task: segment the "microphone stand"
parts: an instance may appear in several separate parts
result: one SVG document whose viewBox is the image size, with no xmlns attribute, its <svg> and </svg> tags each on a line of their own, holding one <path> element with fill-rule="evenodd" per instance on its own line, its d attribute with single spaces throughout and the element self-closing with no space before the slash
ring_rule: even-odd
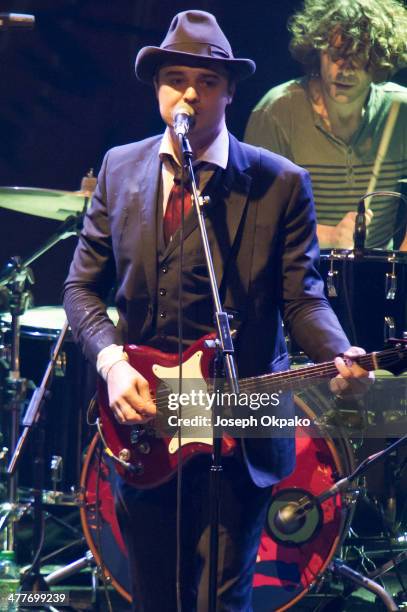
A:
<svg viewBox="0 0 407 612">
<path fill-rule="evenodd" d="M 371 198 L 376 196 L 385 197 L 392 197 L 401 199 L 407 205 L 407 197 L 398 192 L 392 191 L 384 191 L 375 191 L 367 193 L 359 200 L 357 208 L 357 215 L 355 220 L 354 241 L 354 250 L 355 258 L 361 258 L 364 256 L 365 242 L 367 236 L 365 199 L 368 199 L 368 207 Z"/>
<path fill-rule="evenodd" d="M 274 524 L 285 535 L 295 534 L 300 529 L 307 514 L 315 507 L 319 507 L 325 500 L 347 491 L 352 482 L 361 474 L 377 462 L 385 458 L 397 448 L 407 442 L 406 434 L 387 448 L 368 457 L 363 461 L 359 465 L 350 475 L 339 480 L 318 496 L 305 495 L 297 502 L 289 502 L 278 511 L 274 518 Z M 348 566 L 341 559 L 334 559 L 329 566 L 333 573 L 351 581 L 358 586 L 366 589 L 374 593 L 381 599 L 387 610 L 395 611 L 399 609 L 388 592 L 372 579 L 381 575 L 380 571 L 365 576 Z M 312 538 L 315 531 L 308 535 L 308 540 Z M 405 558 L 401 557 L 397 562 Z"/>
<path fill-rule="evenodd" d="M 359 199 L 357 215 L 355 221 L 354 242 L 354 246 L 355 258 L 359 258 L 363 257 L 364 253 L 366 236 L 366 214 L 364 198 Z"/>
<path fill-rule="evenodd" d="M 305 495 L 297 502 L 293 503 L 289 503 L 281 508 L 277 513 L 275 519 L 280 530 L 288 534 L 293 533 L 297 530 L 297 523 L 306 516 L 306 515 L 315 505 L 319 505 L 328 499 L 348 490 L 353 481 L 357 478 L 370 467 L 390 454 L 400 446 L 407 443 L 407 433 L 385 449 L 368 457 L 360 463 L 358 467 L 348 476 L 341 479 L 335 483 L 329 488 L 317 496 Z"/>
<path fill-rule="evenodd" d="M 215 392 L 223 390 L 223 378 L 225 374 L 232 392 L 239 394 L 239 387 L 234 357 L 234 349 L 229 322 L 229 315 L 223 310 L 218 290 L 210 247 L 204 219 L 204 206 L 209 203 L 209 199 L 198 196 L 197 188 L 192 163 L 193 153 L 185 133 L 178 133 L 179 145 L 182 156 L 182 165 L 188 169 L 191 183 L 194 205 L 198 220 L 200 232 L 210 283 L 214 307 L 214 316 L 217 332 L 217 339 L 207 346 L 216 350 L 214 378 L 214 389 L 216 399 L 221 395 Z M 220 407 L 215 401 L 212 410 L 212 432 L 213 440 L 212 463 L 210 469 L 210 535 L 209 558 L 209 588 L 208 592 L 209 612 L 216 612 L 219 537 L 220 493 L 222 470 L 222 459 L 221 455 L 222 443 L 222 437 L 219 432 L 215 433 L 214 424 Z"/>
</svg>

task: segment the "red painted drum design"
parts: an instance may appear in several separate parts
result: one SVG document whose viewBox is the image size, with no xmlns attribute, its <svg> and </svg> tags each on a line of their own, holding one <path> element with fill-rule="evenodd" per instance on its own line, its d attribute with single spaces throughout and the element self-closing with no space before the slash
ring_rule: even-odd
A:
<svg viewBox="0 0 407 612">
<path fill-rule="evenodd" d="M 312 500 L 326 490 L 339 479 L 350 472 L 353 464 L 352 455 L 347 441 L 342 438 L 333 439 L 326 435 L 319 426 L 312 424 L 317 421 L 316 412 L 308 405 L 315 400 L 296 397 L 297 416 L 311 420 L 311 427 L 297 428 L 296 445 L 297 466 L 293 474 L 274 487 L 266 523 L 259 546 L 254 581 L 253 605 L 255 612 L 287 609 L 303 597 L 318 580 L 326 569 L 347 532 L 352 511 L 338 494 L 320 504 L 314 504 L 290 535 L 286 535 L 279 527 L 278 518 L 279 510 L 304 498 Z M 130 586 L 125 545 L 121 536 L 114 507 L 113 486 L 115 475 L 113 466 L 101 448 L 97 433 L 88 450 L 82 470 L 81 487 L 83 498 L 80 511 L 83 529 L 88 544 L 98 564 L 116 589 L 124 598 L 130 601 Z"/>
</svg>

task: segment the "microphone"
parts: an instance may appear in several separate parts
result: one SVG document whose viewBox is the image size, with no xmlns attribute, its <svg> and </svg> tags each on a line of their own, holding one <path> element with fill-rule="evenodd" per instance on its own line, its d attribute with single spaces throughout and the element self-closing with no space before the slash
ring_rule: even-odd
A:
<svg viewBox="0 0 407 612">
<path fill-rule="evenodd" d="M 348 489 L 348 485 L 353 480 L 353 474 L 340 480 L 317 496 L 302 488 L 294 488 L 282 489 L 272 496 L 265 526 L 266 530 L 275 542 L 284 545 L 297 545 L 304 544 L 312 540 L 321 529 L 324 522 L 324 515 L 322 503 L 326 500 Z"/>
<path fill-rule="evenodd" d="M 21 29 L 33 29 L 35 24 L 35 19 L 34 15 L 29 14 L 7 13 L 0 13 L 0 30 L 5 30 L 10 28 Z"/>
<path fill-rule="evenodd" d="M 188 105 L 184 103 L 185 104 L 180 104 L 175 107 L 172 113 L 173 124 L 173 128 L 177 137 L 182 136 L 186 136 L 190 130 L 194 127 L 195 123 L 195 112 L 193 108 Z"/>
</svg>

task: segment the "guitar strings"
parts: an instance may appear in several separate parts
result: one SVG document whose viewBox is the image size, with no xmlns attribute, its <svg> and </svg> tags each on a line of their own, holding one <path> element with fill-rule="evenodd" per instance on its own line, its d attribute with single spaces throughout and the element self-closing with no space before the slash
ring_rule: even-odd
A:
<svg viewBox="0 0 407 612">
<path fill-rule="evenodd" d="M 334 362 L 326 362 L 310 366 L 305 366 L 296 370 L 291 370 L 280 372 L 270 373 L 258 376 L 246 378 L 239 381 L 240 388 L 246 391 L 281 387 L 287 389 L 298 387 L 298 385 L 321 376 L 321 378 L 326 378 L 337 373 L 337 369 Z M 362 366 L 368 366 L 368 368 L 373 370 L 374 357 L 379 355 L 380 361 L 380 365 L 384 370 L 386 365 L 391 365 L 394 361 L 394 356 L 399 356 L 400 360 L 407 355 L 407 349 L 390 349 L 374 354 L 358 356 L 358 363 Z M 164 390 L 158 390 L 155 396 L 157 407 L 166 407 L 168 399 L 168 392 Z M 225 386 L 225 393 L 229 392 L 227 383 Z"/>
</svg>

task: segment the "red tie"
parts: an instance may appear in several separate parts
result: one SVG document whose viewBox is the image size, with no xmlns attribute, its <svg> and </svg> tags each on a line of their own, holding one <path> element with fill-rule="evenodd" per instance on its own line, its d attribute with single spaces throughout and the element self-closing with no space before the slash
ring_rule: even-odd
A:
<svg viewBox="0 0 407 612">
<path fill-rule="evenodd" d="M 165 212 L 163 223 L 163 231 L 165 244 L 166 247 L 179 227 L 181 223 L 182 209 L 182 190 L 181 183 L 179 178 L 174 177 L 174 183 L 170 192 Z M 186 218 L 192 207 L 192 201 L 191 194 L 188 188 L 188 183 L 184 183 L 184 217 Z"/>
</svg>

